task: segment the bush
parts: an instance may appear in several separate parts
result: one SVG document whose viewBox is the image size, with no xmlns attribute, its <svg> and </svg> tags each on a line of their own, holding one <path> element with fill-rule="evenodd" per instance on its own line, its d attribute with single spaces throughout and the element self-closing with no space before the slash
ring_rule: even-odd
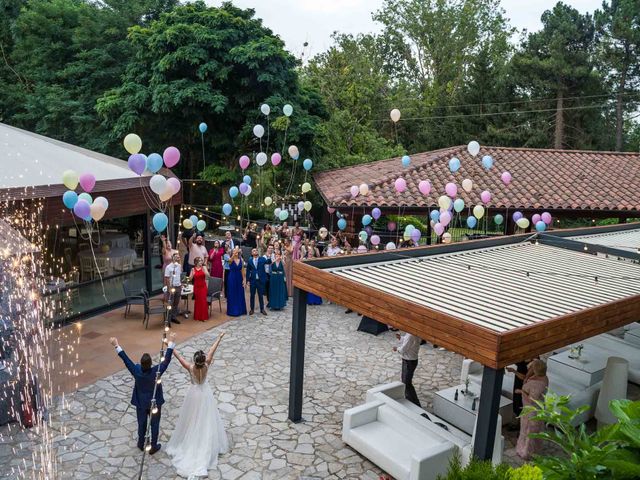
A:
<svg viewBox="0 0 640 480">
<path fill-rule="evenodd" d="M 465 467 L 462 467 L 459 455 L 455 455 L 450 462 L 449 469 L 446 476 L 438 475 L 437 480 L 511 480 L 510 473 L 511 468 L 504 463 L 494 467 L 490 461 L 482 461 L 475 458 L 470 461 Z"/>
<path fill-rule="evenodd" d="M 523 466 L 510 470 L 510 480 L 543 480 L 543 475 L 541 469 L 535 466 L 528 464 L 524 464 Z"/>
</svg>

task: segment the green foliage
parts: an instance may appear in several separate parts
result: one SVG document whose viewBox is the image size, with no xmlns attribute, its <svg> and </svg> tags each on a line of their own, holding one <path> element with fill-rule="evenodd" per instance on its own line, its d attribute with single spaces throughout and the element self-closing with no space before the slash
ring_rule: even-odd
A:
<svg viewBox="0 0 640 480">
<path fill-rule="evenodd" d="M 501 464 L 494 467 L 490 461 L 483 461 L 473 458 L 466 466 L 462 467 L 459 455 L 454 455 L 451 459 L 448 472 L 445 476 L 438 475 L 436 480 L 511 480 L 510 467 L 505 464 Z"/>
<path fill-rule="evenodd" d="M 427 225 L 422 222 L 427 221 L 414 216 L 408 216 L 388 215 L 385 217 L 383 217 L 376 222 L 376 226 L 379 223 L 386 227 L 387 222 L 391 221 L 396 223 L 396 230 L 403 232 L 407 225 L 412 225 L 416 228 L 420 230 L 423 235 L 427 233 Z"/>
<path fill-rule="evenodd" d="M 543 475 L 541 469 L 535 466 L 529 464 L 525 464 L 520 467 L 516 468 L 512 468 L 509 472 L 509 480 L 543 480 Z"/>
</svg>

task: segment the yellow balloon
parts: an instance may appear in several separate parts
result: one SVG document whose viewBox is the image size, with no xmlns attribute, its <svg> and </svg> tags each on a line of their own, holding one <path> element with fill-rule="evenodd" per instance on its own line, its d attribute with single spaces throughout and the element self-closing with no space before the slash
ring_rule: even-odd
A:
<svg viewBox="0 0 640 480">
<path fill-rule="evenodd" d="M 183 227 L 188 230 L 193 228 L 193 222 L 189 219 L 185 219 L 183 222 Z"/>
<path fill-rule="evenodd" d="M 364 183 L 359 186 L 359 193 L 362 195 L 367 195 L 369 191 L 369 188 L 367 184 Z"/>
<path fill-rule="evenodd" d="M 484 216 L 485 210 L 483 206 L 481 205 L 476 205 L 473 209 L 473 213 L 475 217 L 479 220 L 480 219 Z"/>
<path fill-rule="evenodd" d="M 309 201 L 305 201 L 304 204 L 304 210 L 308 212 L 309 211 L 310 211 L 312 207 L 312 203 Z"/>
<path fill-rule="evenodd" d="M 131 133 L 126 135 L 123 142 L 125 149 L 131 154 L 136 154 L 141 150 L 142 146 L 142 140 L 137 134 Z"/>
<path fill-rule="evenodd" d="M 67 170 L 63 172 L 62 180 L 65 186 L 70 190 L 75 190 L 78 184 L 79 179 L 78 175 L 75 171 L 71 170 Z"/>
<path fill-rule="evenodd" d="M 438 202 L 439 207 L 444 210 L 448 210 L 451 203 L 451 198 L 445 195 L 439 197 Z"/>
<path fill-rule="evenodd" d="M 264 198 L 264 204 L 267 206 L 271 205 L 273 202 L 272 198 L 268 196 Z"/>
<path fill-rule="evenodd" d="M 163 192 L 159 194 L 159 199 L 164 202 L 168 201 L 174 194 L 173 189 L 172 189 L 170 184 L 167 184 L 167 185 L 163 191 Z"/>
<path fill-rule="evenodd" d="M 452 239 L 452 237 L 450 233 L 449 232 L 445 232 L 442 236 L 442 239 L 443 243 L 451 243 Z"/>
<path fill-rule="evenodd" d="M 311 191 L 311 187 L 310 183 L 306 182 L 302 184 L 302 191 L 303 193 L 307 193 L 307 192 Z"/>
<path fill-rule="evenodd" d="M 516 221 L 517 226 L 523 229 L 524 229 L 528 228 L 530 223 L 528 219 L 523 217 Z"/>
</svg>

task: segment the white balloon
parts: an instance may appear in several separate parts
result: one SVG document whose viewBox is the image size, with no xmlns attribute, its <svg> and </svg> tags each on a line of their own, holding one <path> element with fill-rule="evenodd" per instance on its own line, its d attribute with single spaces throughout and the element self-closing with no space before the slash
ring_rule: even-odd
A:
<svg viewBox="0 0 640 480">
<path fill-rule="evenodd" d="M 161 175 L 157 174 L 151 177 L 149 184 L 150 187 L 153 192 L 159 195 L 165 190 L 167 182 L 165 177 Z"/>
<path fill-rule="evenodd" d="M 396 244 L 395 246 L 394 242 L 388 242 L 385 247 L 386 250 L 392 250 L 396 249 Z"/>
<path fill-rule="evenodd" d="M 467 149 L 469 154 L 473 156 L 475 156 L 479 153 L 480 149 L 480 145 L 476 140 L 469 142 Z"/>
<path fill-rule="evenodd" d="M 390 116 L 391 119 L 394 123 L 398 122 L 401 116 L 401 113 L 399 109 L 393 109 L 392 111 L 391 109 Z"/>
<path fill-rule="evenodd" d="M 274 215 L 275 217 L 279 217 L 280 211 L 281 213 L 281 209 L 282 208 L 278 207 L 274 209 Z"/>
<path fill-rule="evenodd" d="M 102 203 L 93 203 L 90 207 L 90 214 L 92 219 L 96 221 L 97 221 L 101 220 L 104 216 L 106 211 L 106 209 Z"/>
<path fill-rule="evenodd" d="M 304 201 L 299 201 L 297 205 L 298 212 L 299 211 L 305 210 L 304 209 Z"/>
<path fill-rule="evenodd" d="M 463 180 L 462 185 L 463 189 L 468 193 L 471 192 L 472 188 L 473 188 L 473 184 L 472 180 L 468 179 L 464 179 L 466 180 Z"/>
<path fill-rule="evenodd" d="M 442 239 L 443 243 L 451 243 L 452 239 L 452 237 L 450 233 L 449 232 L 445 232 L 442 236 Z"/>
<path fill-rule="evenodd" d="M 263 166 L 267 163 L 267 159 L 268 159 L 267 155 L 265 152 L 261 152 L 257 154 L 256 158 L 256 162 L 259 166 Z"/>
<path fill-rule="evenodd" d="M 258 138 L 261 138 L 264 134 L 265 131 L 263 126 L 259 124 L 258 124 L 253 127 L 253 131 L 254 135 Z"/>
<path fill-rule="evenodd" d="M 297 146 L 293 145 L 292 145 L 288 147 L 288 153 L 291 158 L 295 158 L 294 159 L 299 157 L 299 150 Z"/>
<path fill-rule="evenodd" d="M 359 193 L 364 196 L 365 196 L 368 194 L 369 190 L 369 188 L 367 184 L 364 183 L 359 186 Z"/>
<path fill-rule="evenodd" d="M 283 107 L 283 112 L 285 116 L 289 117 L 292 115 L 293 111 L 293 107 L 289 104 L 285 104 Z"/>
<path fill-rule="evenodd" d="M 265 115 L 269 115 L 270 113 L 270 106 L 267 104 L 262 104 L 260 108 L 261 112 Z"/>
<path fill-rule="evenodd" d="M 250 185 L 247 185 L 247 188 L 244 194 L 244 196 L 249 196 L 252 191 L 252 189 Z"/>
<path fill-rule="evenodd" d="M 100 197 L 95 198 L 93 204 L 97 204 L 95 203 L 101 204 L 103 205 L 105 210 L 108 209 L 109 205 L 109 204 L 108 200 L 104 197 L 100 196 Z"/>
</svg>

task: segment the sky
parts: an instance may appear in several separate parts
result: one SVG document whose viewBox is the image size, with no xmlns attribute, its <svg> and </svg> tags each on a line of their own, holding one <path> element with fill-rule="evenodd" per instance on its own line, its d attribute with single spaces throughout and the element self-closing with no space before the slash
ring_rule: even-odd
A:
<svg viewBox="0 0 640 480">
<path fill-rule="evenodd" d="M 264 24 L 283 39 L 287 48 L 297 57 L 306 59 L 324 51 L 332 45 L 331 35 L 335 30 L 344 33 L 367 33 L 379 31 L 380 26 L 371 19 L 371 13 L 381 7 L 383 0 L 232 0 L 238 7 L 255 9 L 257 16 L 263 19 Z M 540 17 L 543 12 L 556 4 L 558 0 L 502 0 L 502 5 L 513 27 L 534 31 L 540 28 Z M 563 0 L 582 13 L 591 12 L 601 7 L 602 0 Z M 220 0 L 207 0 L 208 4 L 218 6 L 223 2 Z M 308 47 L 303 47 L 304 42 L 308 42 Z"/>
</svg>

